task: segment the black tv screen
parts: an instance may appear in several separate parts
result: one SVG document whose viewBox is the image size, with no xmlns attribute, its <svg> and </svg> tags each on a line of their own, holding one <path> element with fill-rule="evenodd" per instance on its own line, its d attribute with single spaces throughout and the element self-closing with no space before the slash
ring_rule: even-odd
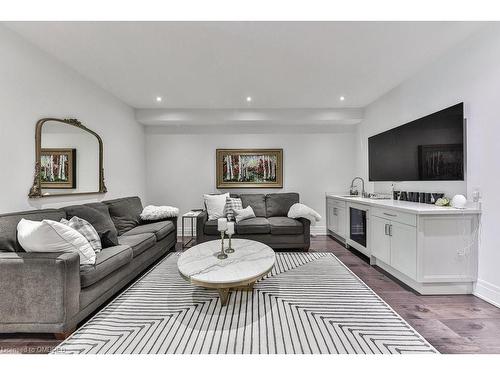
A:
<svg viewBox="0 0 500 375">
<path fill-rule="evenodd" d="M 464 124 L 463 103 L 461 103 L 368 138 L 369 154 L 369 181 L 421 181 L 444 180 L 464 180 Z"/>
</svg>

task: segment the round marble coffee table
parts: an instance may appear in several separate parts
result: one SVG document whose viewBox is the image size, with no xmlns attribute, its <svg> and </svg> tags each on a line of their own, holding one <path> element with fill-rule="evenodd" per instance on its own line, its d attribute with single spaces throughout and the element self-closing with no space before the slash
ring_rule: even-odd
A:
<svg viewBox="0 0 500 375">
<path fill-rule="evenodd" d="M 275 262 L 275 253 L 270 247 L 260 242 L 243 239 L 232 239 L 232 246 L 235 250 L 234 253 L 228 254 L 228 258 L 221 260 L 217 258 L 221 245 L 221 240 L 210 241 L 193 246 L 180 255 L 178 262 L 178 267 L 180 274 L 194 285 L 210 288 L 217 289 L 223 306 L 227 303 L 231 288 L 252 288 L 255 282 L 270 272 Z M 226 239 L 224 247 L 228 245 Z"/>
</svg>

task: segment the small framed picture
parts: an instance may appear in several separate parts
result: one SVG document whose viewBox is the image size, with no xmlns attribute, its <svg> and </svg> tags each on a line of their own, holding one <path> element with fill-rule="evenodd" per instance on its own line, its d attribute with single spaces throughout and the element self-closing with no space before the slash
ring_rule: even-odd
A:
<svg viewBox="0 0 500 375">
<path fill-rule="evenodd" d="M 217 149 L 216 152 L 216 188 L 283 188 L 283 149 Z"/>
<path fill-rule="evenodd" d="M 41 187 L 51 189 L 72 189 L 76 188 L 76 149 L 68 148 L 41 148 L 40 167 L 40 171 Z"/>
</svg>

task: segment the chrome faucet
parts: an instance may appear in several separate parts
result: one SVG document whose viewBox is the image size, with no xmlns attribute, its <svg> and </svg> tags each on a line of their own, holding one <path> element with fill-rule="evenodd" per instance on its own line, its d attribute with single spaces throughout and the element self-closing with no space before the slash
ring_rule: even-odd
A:
<svg viewBox="0 0 500 375">
<path fill-rule="evenodd" d="M 363 178 L 359 177 L 356 177 L 352 180 L 349 193 L 351 194 L 349 195 L 359 195 L 362 197 L 366 197 L 366 193 L 364 187 L 364 182 Z M 361 180 L 362 185 L 361 194 L 356 190 L 354 190 L 354 183 L 357 179 Z"/>
</svg>

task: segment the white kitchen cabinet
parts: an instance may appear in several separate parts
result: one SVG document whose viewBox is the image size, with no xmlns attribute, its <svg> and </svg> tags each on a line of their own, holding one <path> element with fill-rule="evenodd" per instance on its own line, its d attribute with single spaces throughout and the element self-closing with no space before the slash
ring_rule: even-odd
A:
<svg viewBox="0 0 500 375">
<path fill-rule="evenodd" d="M 392 221 L 389 225 L 389 236 L 391 244 L 390 253 L 390 265 L 397 270 L 410 277 L 416 279 L 416 268 L 417 260 L 416 245 L 417 241 L 416 234 L 416 227 Z"/>
<path fill-rule="evenodd" d="M 389 235 L 389 229 L 390 221 L 379 217 L 372 216 L 371 221 L 371 255 L 384 262 L 390 264 L 391 260 L 391 239 Z"/>
<path fill-rule="evenodd" d="M 335 211 L 337 223 L 337 233 L 340 237 L 345 238 L 347 237 L 347 213 L 346 208 L 336 207 L 336 211 Z"/>
<path fill-rule="evenodd" d="M 478 234 L 481 211 L 473 208 L 467 208 L 463 210 L 420 203 L 388 200 L 379 200 L 357 197 L 349 197 L 327 193 L 327 232 L 347 245 L 352 243 L 349 233 L 349 207 L 367 207 L 367 245 L 364 254 L 370 257 L 370 263 L 381 268 L 421 294 L 471 294 L 477 278 L 478 256 Z"/>
<path fill-rule="evenodd" d="M 342 240 L 345 240 L 347 233 L 347 224 L 346 205 L 344 201 L 327 198 L 326 208 L 327 224 L 327 230 L 329 234 L 332 234 Z"/>
<path fill-rule="evenodd" d="M 338 224 L 336 219 L 335 212 L 335 208 L 333 204 L 334 203 L 329 200 L 327 200 L 327 205 L 326 209 L 327 215 L 327 228 L 329 231 L 336 232 Z"/>
<path fill-rule="evenodd" d="M 371 255 L 402 273 L 412 278 L 416 277 L 416 227 L 375 216 L 371 217 Z"/>
<path fill-rule="evenodd" d="M 477 276 L 477 242 L 475 238 L 478 224 L 478 215 L 419 215 L 378 208 L 371 211 L 371 263 L 382 268 L 422 294 L 460 294 L 472 292 L 473 284 Z"/>
</svg>

